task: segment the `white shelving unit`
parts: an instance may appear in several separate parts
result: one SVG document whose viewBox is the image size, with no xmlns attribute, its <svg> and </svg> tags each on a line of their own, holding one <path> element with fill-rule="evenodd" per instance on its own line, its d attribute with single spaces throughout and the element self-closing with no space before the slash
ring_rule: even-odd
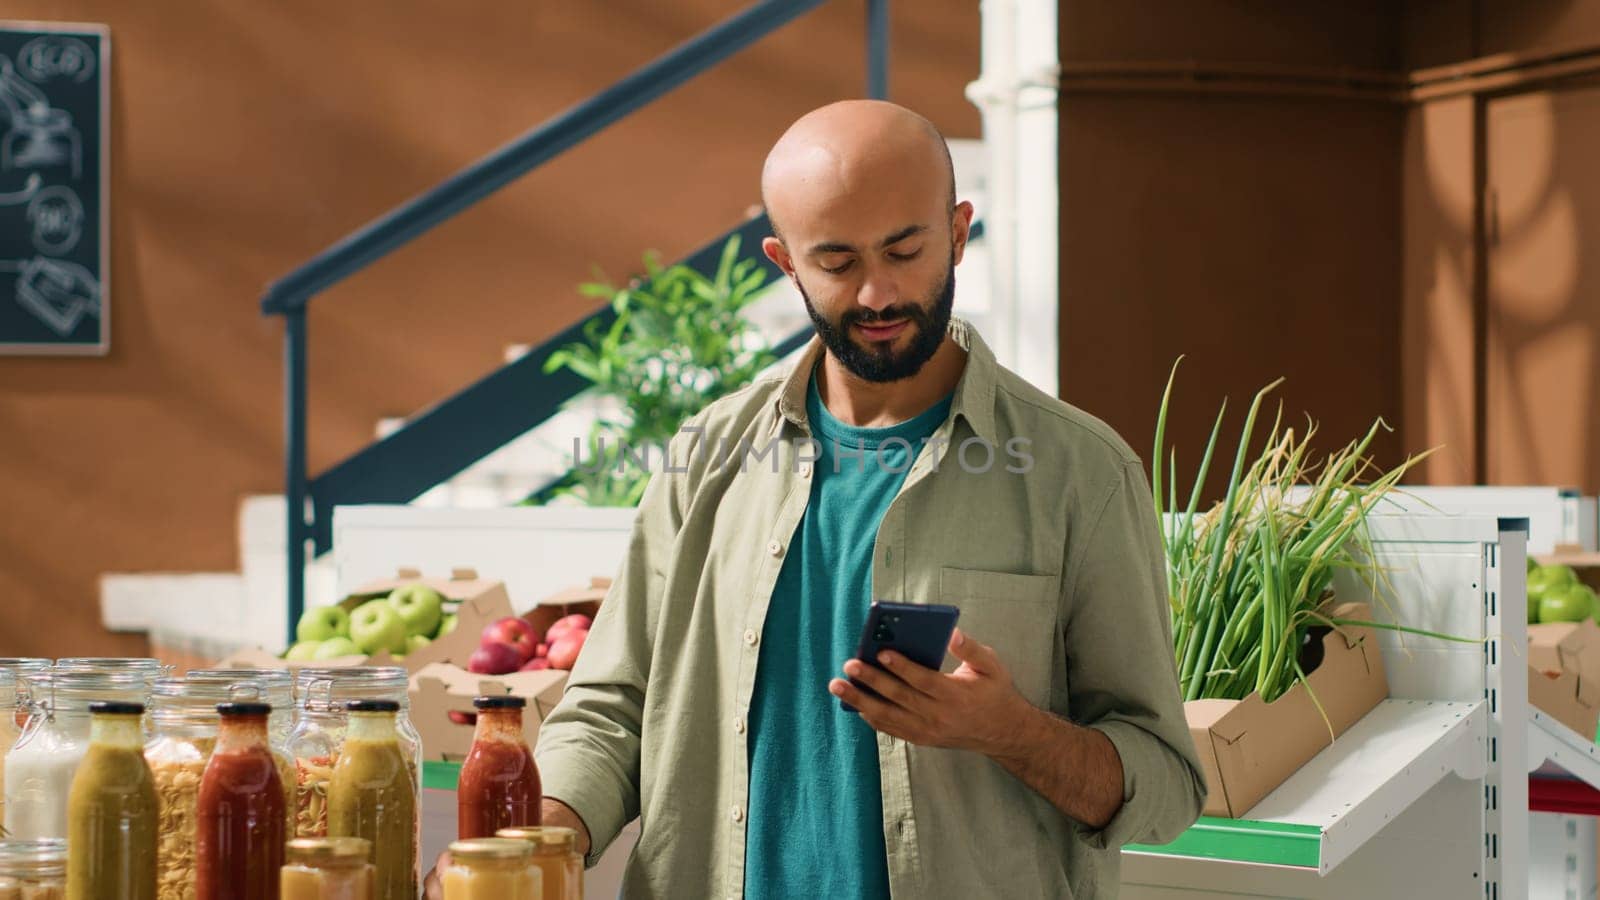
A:
<svg viewBox="0 0 1600 900">
<path fill-rule="evenodd" d="M 1390 699 L 1379 705 L 1336 742 L 1253 808 L 1249 816 L 1256 821 L 1316 827 L 1319 839 L 1318 872 L 1325 875 L 1356 852 L 1448 774 L 1480 779 L 1486 767 L 1484 748 L 1488 719 L 1483 701 L 1471 703 Z"/>
<path fill-rule="evenodd" d="M 1597 498 L 1583 496 L 1575 489 L 1547 486 L 1408 486 L 1400 487 L 1392 502 L 1394 510 L 1424 514 L 1435 511 L 1447 514 L 1489 515 L 1528 518 L 1528 550 L 1530 554 L 1546 554 L 1565 544 L 1586 551 L 1597 550 Z"/>
<path fill-rule="evenodd" d="M 1528 896 L 1527 780 L 1529 736 L 1525 665 L 1501 663 L 1525 658 L 1525 599 L 1522 576 L 1527 538 L 1526 519 L 1410 512 L 1374 517 L 1371 528 L 1377 564 L 1386 569 L 1391 588 L 1381 597 L 1371 597 L 1355 578 L 1336 583 L 1340 596 L 1373 600 L 1379 618 L 1472 640 L 1465 644 L 1379 631 L 1391 697 L 1239 820 L 1204 819 L 1173 845 L 1124 851 L 1122 897 L 1143 900 L 1242 897 L 1306 898 L 1405 897 L 1409 900 L 1517 900 Z"/>
<path fill-rule="evenodd" d="M 1541 711 L 1528 708 L 1528 759 L 1530 772 L 1552 777 L 1572 777 L 1600 790 L 1600 745 L 1596 745 L 1592 738 L 1585 738 Z"/>
</svg>

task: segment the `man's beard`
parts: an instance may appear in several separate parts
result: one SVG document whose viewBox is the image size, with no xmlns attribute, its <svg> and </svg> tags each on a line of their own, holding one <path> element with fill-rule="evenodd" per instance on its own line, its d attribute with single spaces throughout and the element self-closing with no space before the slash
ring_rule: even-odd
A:
<svg viewBox="0 0 1600 900">
<path fill-rule="evenodd" d="M 857 307 L 846 311 L 836 323 L 821 315 L 796 275 L 796 282 L 816 331 L 827 349 L 853 375 L 869 382 L 882 383 L 897 381 L 914 376 L 935 355 L 945 338 L 952 315 L 955 285 L 954 270 L 955 266 L 952 254 L 947 274 L 939 288 L 929 310 L 916 303 L 899 304 L 878 311 Z M 888 341 L 864 345 L 850 336 L 854 325 L 905 319 L 914 330 L 911 345 L 897 355 Z"/>
</svg>

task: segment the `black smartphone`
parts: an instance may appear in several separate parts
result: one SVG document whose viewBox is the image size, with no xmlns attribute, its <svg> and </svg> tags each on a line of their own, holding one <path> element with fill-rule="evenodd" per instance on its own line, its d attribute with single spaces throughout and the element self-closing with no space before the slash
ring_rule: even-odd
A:
<svg viewBox="0 0 1600 900">
<path fill-rule="evenodd" d="M 960 611 L 956 606 L 873 602 L 862 631 L 855 658 L 874 667 L 883 668 L 876 658 L 881 651 L 892 650 L 925 668 L 940 669 Z M 878 695 L 863 683 L 852 680 L 857 688 L 872 696 Z M 846 711 L 855 712 L 855 708 L 841 700 L 841 705 Z"/>
</svg>

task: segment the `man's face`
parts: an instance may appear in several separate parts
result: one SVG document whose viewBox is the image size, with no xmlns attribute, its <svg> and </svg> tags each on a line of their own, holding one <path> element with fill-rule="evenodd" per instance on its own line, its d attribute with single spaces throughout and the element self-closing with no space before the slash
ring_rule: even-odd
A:
<svg viewBox="0 0 1600 900">
<path fill-rule="evenodd" d="M 831 310 L 821 308 L 796 272 L 796 282 L 818 334 L 828 351 L 854 376 L 870 382 L 893 382 L 914 376 L 938 350 L 946 334 L 952 312 L 955 287 L 955 254 L 953 248 L 946 256 L 943 277 L 920 296 L 902 298 L 889 305 L 875 308 L 852 302 L 835 302 Z"/>
</svg>

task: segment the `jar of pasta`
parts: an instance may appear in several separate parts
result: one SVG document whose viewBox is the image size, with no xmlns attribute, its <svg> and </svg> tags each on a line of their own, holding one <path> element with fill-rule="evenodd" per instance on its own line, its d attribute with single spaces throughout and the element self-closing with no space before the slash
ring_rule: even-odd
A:
<svg viewBox="0 0 1600 900">
<path fill-rule="evenodd" d="M 409 716 L 409 675 L 402 667 L 330 667 L 299 669 L 296 675 L 296 718 L 287 746 L 296 766 L 296 820 L 294 834 L 299 837 L 327 837 L 327 792 L 349 722 L 347 703 L 358 700 L 393 700 L 399 707 L 396 724 L 400 747 L 416 788 L 417 796 L 421 796 L 421 739 Z"/>
</svg>

